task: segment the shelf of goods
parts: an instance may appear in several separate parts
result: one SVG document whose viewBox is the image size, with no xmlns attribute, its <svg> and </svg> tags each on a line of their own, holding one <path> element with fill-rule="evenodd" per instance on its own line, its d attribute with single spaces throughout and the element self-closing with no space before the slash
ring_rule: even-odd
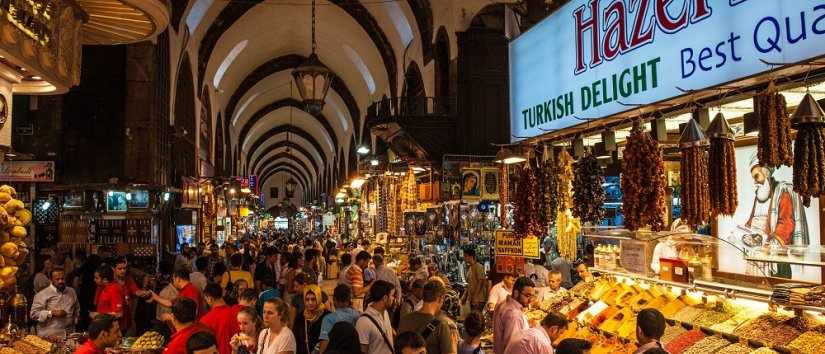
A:
<svg viewBox="0 0 825 354">
<path fill-rule="evenodd" d="M 590 353 L 632 353 L 635 341 L 636 314 L 643 309 L 656 308 L 666 317 L 668 324 L 662 343 L 670 354 L 743 354 L 792 353 L 808 354 L 821 353 L 825 340 L 825 307 L 777 305 L 771 302 L 772 291 L 745 286 L 698 280 L 689 285 L 613 270 L 591 269 L 602 274 L 591 282 L 582 282 L 567 292 L 550 297 L 532 305 L 526 316 L 532 320 L 540 320 L 548 311 L 558 311 L 574 320 L 557 341 L 566 338 L 579 338 L 594 341 L 594 350 Z"/>
</svg>

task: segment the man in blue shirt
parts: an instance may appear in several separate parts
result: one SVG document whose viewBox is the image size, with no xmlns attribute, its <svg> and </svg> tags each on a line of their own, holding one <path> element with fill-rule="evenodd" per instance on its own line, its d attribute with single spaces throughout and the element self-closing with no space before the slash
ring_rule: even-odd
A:
<svg viewBox="0 0 825 354">
<path fill-rule="evenodd" d="M 256 304 L 256 309 L 259 315 L 262 316 L 263 305 L 267 300 L 281 297 L 280 291 L 275 287 L 275 277 L 266 277 L 262 279 L 262 283 L 265 290 L 260 294 L 258 300 Z"/>
<path fill-rule="evenodd" d="M 333 294 L 334 312 L 326 316 L 323 320 L 319 337 L 319 345 L 320 353 L 322 354 L 326 351 L 329 340 L 329 333 L 336 323 L 346 321 L 354 326 L 360 314 L 360 312 L 352 308 L 352 289 L 348 286 L 344 284 L 339 284 L 334 290 Z"/>
</svg>

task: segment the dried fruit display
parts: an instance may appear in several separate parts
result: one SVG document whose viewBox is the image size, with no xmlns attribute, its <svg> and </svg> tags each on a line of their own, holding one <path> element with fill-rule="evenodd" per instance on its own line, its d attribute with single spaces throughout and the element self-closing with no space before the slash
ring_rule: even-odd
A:
<svg viewBox="0 0 825 354">
<path fill-rule="evenodd" d="M 500 219 L 501 227 L 506 229 L 509 228 L 510 222 L 509 218 L 507 217 L 508 213 L 508 206 L 510 202 L 509 195 L 510 197 L 509 184 L 509 171 L 506 164 L 501 163 L 499 169 L 499 189 L 500 213 L 499 217 Z"/>
<path fill-rule="evenodd" d="M 711 336 L 703 339 L 697 342 L 684 351 L 684 354 L 710 354 L 715 353 L 721 349 L 731 344 L 729 341 L 723 338 L 715 336 Z"/>
<path fill-rule="evenodd" d="M 723 348 L 716 353 L 719 354 L 747 354 L 751 353 L 753 349 L 748 346 L 744 344 L 739 343 L 735 343 Z"/>
<path fill-rule="evenodd" d="M 662 344 L 666 345 L 675 339 L 687 332 L 687 330 L 681 326 L 678 325 L 674 326 L 667 326 L 663 335 L 660 340 Z"/>
<path fill-rule="evenodd" d="M 688 348 L 706 337 L 704 333 L 698 330 L 692 330 L 683 334 L 665 345 L 665 349 L 671 354 L 682 354 Z"/>
<path fill-rule="evenodd" d="M 603 206 L 605 198 L 605 194 L 602 185 L 604 182 L 603 172 L 596 158 L 592 153 L 588 153 L 574 164 L 573 195 L 573 206 L 572 211 L 574 216 L 578 217 L 583 222 L 589 222 L 593 224 L 599 224 L 604 216 L 604 211 Z"/>
<path fill-rule="evenodd" d="M 825 347 L 825 334 L 817 331 L 807 331 L 792 341 L 787 346 L 787 348 L 802 354 L 817 354 L 822 352 Z"/>
<path fill-rule="evenodd" d="M 759 132 L 757 153 L 760 165 L 768 167 L 777 167 L 783 165 L 792 166 L 794 157 L 791 148 L 790 121 L 788 115 L 784 96 L 777 92 L 772 82 L 766 91 L 755 98 L 756 113 L 758 118 L 758 128 Z"/>
<path fill-rule="evenodd" d="M 763 347 L 759 348 L 750 353 L 751 354 L 779 354 L 778 352 L 772 349 L 766 347 Z"/>
<path fill-rule="evenodd" d="M 680 174 L 681 182 L 681 201 L 682 213 L 681 218 L 684 223 L 693 227 L 704 224 L 710 220 L 710 205 L 708 185 L 708 167 L 705 149 L 707 141 L 695 120 L 691 119 L 688 123 L 680 138 L 681 158 Z"/>
<path fill-rule="evenodd" d="M 621 177 L 621 186 L 623 197 L 622 213 L 625 227 L 633 231 L 649 225 L 653 231 L 661 231 L 665 226 L 665 196 L 666 180 L 664 163 L 661 150 L 657 141 L 649 136 L 638 124 L 634 124 L 623 153 L 624 161 Z"/>
<path fill-rule="evenodd" d="M 710 143 L 708 155 L 709 166 L 708 171 L 708 180 L 710 192 L 711 218 L 720 215 L 733 215 L 738 205 L 734 137 L 732 129 L 723 115 L 718 113 L 708 128 Z"/>
<path fill-rule="evenodd" d="M 705 310 L 701 308 L 691 306 L 687 306 L 680 310 L 673 316 L 673 320 L 685 323 L 691 323 L 702 314 Z"/>
<path fill-rule="evenodd" d="M 798 133 L 794 142 L 793 189 L 803 197 L 803 203 L 806 207 L 810 206 L 810 200 L 819 196 L 825 192 L 825 132 L 822 120 L 822 110 L 810 94 L 806 94 L 799 106 L 797 113 L 793 117 L 799 121 L 794 123 Z M 803 107 L 807 109 L 807 113 L 802 113 Z M 819 120 L 815 120 L 818 115 Z"/>
</svg>

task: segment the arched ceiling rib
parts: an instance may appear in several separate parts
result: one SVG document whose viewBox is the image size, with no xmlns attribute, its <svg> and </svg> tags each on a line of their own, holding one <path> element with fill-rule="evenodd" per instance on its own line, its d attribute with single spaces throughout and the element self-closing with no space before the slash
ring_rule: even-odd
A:
<svg viewBox="0 0 825 354">
<path fill-rule="evenodd" d="M 261 181 L 265 182 L 266 177 L 273 171 L 279 168 L 288 168 L 292 170 L 296 173 L 303 183 L 304 185 L 308 186 L 310 185 L 308 176 L 296 166 L 290 163 L 286 162 L 281 162 L 269 166 L 263 170 L 262 174 L 265 178 Z"/>
<path fill-rule="evenodd" d="M 234 119 L 237 114 L 236 109 L 240 111 L 239 103 L 245 106 L 248 98 L 241 103 L 241 99 L 248 95 L 254 95 L 253 90 L 257 88 L 257 85 L 272 75 L 284 71 L 290 71 L 306 59 L 303 55 L 289 54 L 272 59 L 261 65 L 244 77 L 238 86 L 232 93 L 227 102 L 225 112 Z M 346 106 L 349 114 L 349 125 L 354 131 L 360 127 L 357 123 L 360 117 L 360 109 L 352 93 L 345 83 L 339 79 L 332 80 L 331 91 L 337 94 Z M 329 95 L 327 100 L 330 100 Z"/>
<path fill-rule="evenodd" d="M 306 114 L 313 117 L 324 129 L 328 136 L 332 139 L 333 145 L 336 150 L 340 146 L 337 135 L 326 117 L 322 114 L 311 114 L 303 110 L 305 104 L 293 98 L 286 98 L 271 103 L 256 111 L 245 123 L 241 128 L 238 137 L 238 142 L 245 142 L 250 130 L 272 113 L 283 108 L 290 109 L 294 109 L 293 118 L 299 116 L 302 120 Z M 303 114 L 298 114 L 298 112 L 303 112 Z"/>
<path fill-rule="evenodd" d="M 422 45 L 422 54 L 425 65 L 429 63 L 433 56 L 432 46 L 433 36 L 433 15 L 429 0 L 406 0 L 413 13 L 419 32 Z"/>
<path fill-rule="evenodd" d="M 281 132 L 283 133 L 273 135 L 268 139 L 256 150 L 247 152 L 251 158 L 246 161 L 259 161 L 268 153 L 280 146 L 286 146 L 286 132 Z M 312 143 L 304 138 L 291 133 L 289 142 L 301 147 L 301 148 L 307 152 L 317 161 L 320 168 L 322 169 L 329 165 L 326 159 L 326 153 L 315 149 Z M 244 171 L 255 165 L 243 164 Z M 243 160 L 243 156 L 239 158 Z M 239 161 L 241 164 L 243 161 Z"/>
<path fill-rule="evenodd" d="M 290 112 L 291 107 L 281 107 L 270 112 L 263 116 L 249 131 L 244 140 L 239 140 L 242 150 L 249 151 L 250 143 L 254 141 L 259 137 L 267 133 L 271 127 L 283 125 L 291 125 L 301 129 L 310 134 L 321 144 L 326 151 L 331 153 L 338 150 L 337 140 L 333 140 L 334 135 L 329 136 L 322 126 L 317 123 L 312 116 L 305 112 L 300 110 L 294 110 Z M 290 123 L 290 115 L 293 116 Z"/>
<path fill-rule="evenodd" d="M 263 161 L 261 165 L 256 167 L 252 172 L 257 175 L 262 171 L 264 167 L 269 165 L 275 162 L 285 160 L 292 160 L 300 166 L 307 172 L 312 172 L 313 181 L 318 179 L 319 175 L 319 171 L 314 168 L 310 168 L 305 161 L 306 157 L 296 154 L 289 153 L 282 151 L 271 156 Z"/>
<path fill-rule="evenodd" d="M 286 174 L 292 178 L 296 179 L 303 191 L 308 191 L 307 186 L 302 180 L 296 172 L 288 168 L 284 167 L 280 167 L 273 170 L 267 175 L 262 177 L 262 187 L 270 179 L 277 176 L 280 173 Z M 310 192 L 306 192 L 304 194 L 308 193 Z"/>
<path fill-rule="evenodd" d="M 285 124 L 270 128 L 270 129 L 259 137 L 250 145 L 248 149 L 242 151 L 247 151 L 246 158 L 246 166 L 249 166 L 249 162 L 250 162 L 254 153 L 266 142 L 272 137 L 276 136 L 281 133 L 289 132 L 291 136 L 293 134 L 298 136 L 309 142 L 318 152 L 323 151 L 322 147 L 314 137 L 306 131 L 294 125 Z"/>
<path fill-rule="evenodd" d="M 323 171 L 325 168 L 324 162 L 316 160 L 304 147 L 291 141 L 289 142 L 283 140 L 275 143 L 262 150 L 254 160 L 250 166 L 251 170 L 256 170 L 262 160 L 268 156 L 270 156 L 272 152 L 276 152 L 282 148 L 289 148 L 301 154 L 307 158 L 316 170 Z"/>
<path fill-rule="evenodd" d="M 198 83 L 203 82 L 203 78 L 208 60 L 215 46 L 222 35 L 228 29 L 242 16 L 250 9 L 263 0 L 247 0 L 245 1 L 230 1 L 211 24 L 209 28 L 206 32 L 200 44 L 198 56 Z"/>
<path fill-rule="evenodd" d="M 301 172 L 307 177 L 307 183 L 313 183 L 316 179 L 316 175 L 306 167 L 301 160 L 295 157 L 288 157 L 283 157 L 267 162 L 260 170 L 262 176 L 266 170 L 270 169 L 270 166 L 277 165 L 283 163 L 289 163 L 296 167 Z"/>
</svg>

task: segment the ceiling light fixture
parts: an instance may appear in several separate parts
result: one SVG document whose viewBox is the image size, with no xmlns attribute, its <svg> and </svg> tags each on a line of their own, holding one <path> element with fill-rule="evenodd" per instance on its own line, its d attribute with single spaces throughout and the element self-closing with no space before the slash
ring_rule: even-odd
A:
<svg viewBox="0 0 825 354">
<path fill-rule="evenodd" d="M 316 1 L 312 0 L 312 32 L 311 55 L 300 65 L 294 69 L 292 73 L 302 99 L 306 106 L 308 111 L 312 113 L 320 113 L 324 106 L 325 99 L 331 83 L 334 77 L 332 71 L 322 64 L 316 53 Z"/>
<path fill-rule="evenodd" d="M 525 157 L 520 155 L 509 149 L 502 147 L 496 155 L 495 161 L 496 163 L 513 164 L 527 161 Z"/>
<path fill-rule="evenodd" d="M 369 154 L 370 150 L 369 147 L 365 146 L 366 145 L 361 145 L 356 149 L 356 153 L 360 155 L 364 155 Z"/>
</svg>

